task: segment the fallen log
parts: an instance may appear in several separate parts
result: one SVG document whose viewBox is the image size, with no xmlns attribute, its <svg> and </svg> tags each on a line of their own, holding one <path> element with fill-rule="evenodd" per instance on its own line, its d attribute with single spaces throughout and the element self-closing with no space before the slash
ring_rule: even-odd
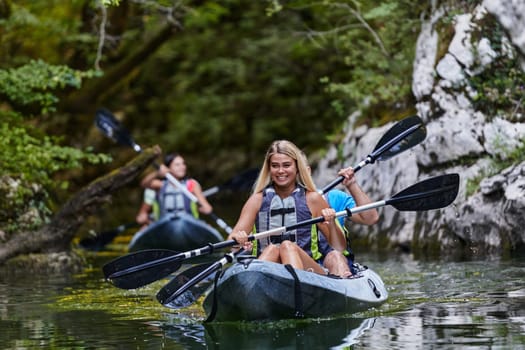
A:
<svg viewBox="0 0 525 350">
<path fill-rule="evenodd" d="M 9 240 L 0 245 L 0 265 L 5 264 L 8 260 L 20 255 L 38 253 L 50 254 L 71 251 L 71 243 L 82 223 L 98 209 L 111 200 L 111 195 L 123 187 L 135 181 L 137 177 L 141 175 L 146 168 L 153 163 L 155 159 L 161 152 L 160 147 L 156 146 L 144 150 L 128 163 L 108 174 L 94 180 L 71 197 L 52 218 L 50 222 L 36 231 L 19 232 L 11 236 Z"/>
</svg>

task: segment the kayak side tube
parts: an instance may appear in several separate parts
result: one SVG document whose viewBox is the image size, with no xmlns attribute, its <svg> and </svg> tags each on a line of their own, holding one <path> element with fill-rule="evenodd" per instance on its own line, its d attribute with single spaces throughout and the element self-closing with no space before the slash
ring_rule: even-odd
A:
<svg viewBox="0 0 525 350">
<path fill-rule="evenodd" d="M 274 320 L 294 318 L 298 310 L 306 317 L 322 317 L 356 313 L 381 305 L 387 300 L 388 294 L 379 275 L 370 269 L 361 266 L 357 274 L 352 278 L 348 279 L 334 278 L 300 270 L 294 270 L 298 279 L 300 295 L 297 295 L 297 286 L 294 276 L 281 264 L 262 261 L 255 259 L 242 263 L 237 263 L 224 272 L 218 282 L 216 289 L 209 293 L 204 302 L 204 310 L 209 315 L 212 309 L 214 293 L 218 294 L 214 321 L 263 320 Z"/>
</svg>

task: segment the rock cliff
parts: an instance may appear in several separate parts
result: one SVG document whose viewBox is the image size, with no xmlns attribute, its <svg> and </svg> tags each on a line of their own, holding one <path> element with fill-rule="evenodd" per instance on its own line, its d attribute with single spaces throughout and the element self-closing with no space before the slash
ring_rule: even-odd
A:
<svg viewBox="0 0 525 350">
<path fill-rule="evenodd" d="M 470 13 L 462 13 L 456 9 L 439 5 L 433 0 L 431 13 L 423 15 L 414 61 L 412 90 L 417 102 L 415 108 L 427 127 L 427 138 L 419 145 L 395 158 L 363 168 L 357 175 L 360 184 L 374 201 L 389 198 L 400 190 L 428 177 L 446 173 L 459 173 L 461 177 L 460 191 L 453 205 L 443 209 L 424 212 L 400 212 L 389 206 L 379 209 L 381 217 L 379 223 L 370 227 L 349 225 L 355 242 L 385 248 L 401 247 L 422 254 L 437 254 L 452 253 L 469 254 L 502 253 L 522 248 L 525 244 L 525 158 L 523 154 L 525 150 L 524 81 L 518 78 L 525 76 L 525 1 L 486 0 Z M 341 167 L 356 164 L 372 151 L 377 142 L 393 123 L 378 128 L 354 127 L 358 112 L 348 118 L 343 145 L 333 146 L 319 163 L 313 175 L 319 186 L 330 182 Z M 453 35 L 442 28 L 453 25 Z M 505 83 L 513 89 L 505 89 Z"/>
</svg>

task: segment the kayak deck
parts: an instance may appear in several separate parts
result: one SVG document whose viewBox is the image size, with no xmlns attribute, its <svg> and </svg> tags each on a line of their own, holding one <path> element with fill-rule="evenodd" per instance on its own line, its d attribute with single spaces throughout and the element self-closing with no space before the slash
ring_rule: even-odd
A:
<svg viewBox="0 0 525 350">
<path fill-rule="evenodd" d="M 195 249 L 206 245 L 210 243 L 216 243 L 224 240 L 219 232 L 205 222 L 185 213 L 178 213 L 176 214 L 167 214 L 155 222 L 135 234 L 129 244 L 128 249 L 130 252 L 147 249 L 167 249 L 177 251 L 186 251 Z"/>
<path fill-rule="evenodd" d="M 297 283 L 294 277 L 284 265 L 255 259 L 250 259 L 245 262 L 237 263 L 227 269 L 219 279 L 216 290 L 210 292 L 204 301 L 204 307 L 207 314 L 213 313 L 214 298 L 216 293 L 216 312 L 214 316 L 215 321 L 262 320 L 273 320 L 294 318 L 299 314 L 309 317 L 319 317 L 355 313 L 379 306 L 386 301 L 388 294 L 380 277 L 370 269 L 360 266 L 355 277 L 348 279 L 334 278 L 300 270 L 294 270 L 298 278 Z"/>
</svg>

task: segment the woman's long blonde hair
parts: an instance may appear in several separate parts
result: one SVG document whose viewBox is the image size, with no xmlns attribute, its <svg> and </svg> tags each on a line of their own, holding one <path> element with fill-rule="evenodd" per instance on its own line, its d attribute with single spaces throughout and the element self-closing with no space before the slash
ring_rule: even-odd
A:
<svg viewBox="0 0 525 350">
<path fill-rule="evenodd" d="M 288 156 L 295 160 L 298 171 L 296 182 L 305 187 L 309 191 L 316 191 L 316 187 L 310 173 L 306 159 L 303 153 L 296 145 L 289 141 L 285 140 L 279 140 L 272 142 L 266 154 L 265 159 L 258 177 L 253 189 L 253 193 L 261 192 L 271 183 L 270 166 L 270 159 L 273 154 L 283 154 Z"/>
</svg>

